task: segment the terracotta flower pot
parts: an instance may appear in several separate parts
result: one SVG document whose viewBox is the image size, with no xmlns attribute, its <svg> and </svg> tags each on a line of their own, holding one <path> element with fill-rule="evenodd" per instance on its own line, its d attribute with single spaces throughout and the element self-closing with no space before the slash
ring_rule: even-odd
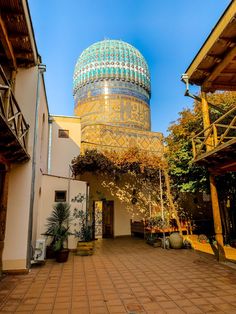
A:
<svg viewBox="0 0 236 314">
<path fill-rule="evenodd" d="M 59 263 L 63 263 L 67 261 L 68 259 L 69 253 L 69 249 L 63 249 L 57 252 L 56 253 L 56 261 Z"/>
</svg>

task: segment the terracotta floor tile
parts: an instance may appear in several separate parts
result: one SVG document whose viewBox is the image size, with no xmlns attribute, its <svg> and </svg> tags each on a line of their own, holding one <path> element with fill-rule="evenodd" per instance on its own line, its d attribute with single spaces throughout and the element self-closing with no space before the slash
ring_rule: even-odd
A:
<svg viewBox="0 0 236 314">
<path fill-rule="evenodd" d="M 74 313 L 79 314 L 104 313 L 129 313 L 127 306 L 130 304 L 142 306 L 142 313 L 137 308 L 135 313 L 151 314 L 164 313 L 176 314 L 181 313 L 206 313 L 210 312 L 219 313 L 236 313 L 236 278 L 235 271 L 219 264 L 213 258 L 209 258 L 190 250 L 170 250 L 154 249 L 147 245 L 142 239 L 129 238 L 112 240 L 107 239 L 96 241 L 96 253 L 90 257 L 82 257 L 71 254 L 67 264 L 58 264 L 54 261 L 47 261 L 45 265 L 39 268 L 34 267 L 28 275 L 18 276 L 7 276 L 0 283 L 0 312 L 13 313 L 17 311 L 28 313 Z"/>
<path fill-rule="evenodd" d="M 18 306 L 18 304 L 7 304 L 9 305 L 5 305 L 1 308 L 0 313 L 3 312 L 9 312 L 13 313 L 16 309 Z"/>
<path fill-rule="evenodd" d="M 90 314 L 90 310 L 86 307 L 81 307 L 83 308 L 79 307 L 81 308 L 73 309 L 71 310 L 71 314 Z"/>
<path fill-rule="evenodd" d="M 165 310 L 162 308 L 161 307 L 159 304 L 155 303 L 148 303 L 143 305 L 144 311 L 148 312 L 149 313 L 154 313 L 158 312 L 165 313 Z"/>
<path fill-rule="evenodd" d="M 32 312 L 35 307 L 35 305 L 29 304 L 26 305 L 22 304 L 23 305 L 19 305 L 16 310 L 16 312 L 21 311 L 29 311 L 30 312 L 31 310 Z"/>
<path fill-rule="evenodd" d="M 183 300 L 174 300 L 175 303 L 181 308 L 191 306 L 193 306 L 193 304 L 190 300 L 186 299 L 181 299 Z"/>
<path fill-rule="evenodd" d="M 55 297 L 39 297 L 41 298 L 37 299 L 37 302 L 40 303 L 44 303 L 49 304 L 54 303 L 55 299 Z"/>
<path fill-rule="evenodd" d="M 62 302 L 58 303 L 60 302 L 55 302 L 53 309 L 53 310 L 57 309 L 61 310 L 62 309 L 70 309 L 71 307 L 71 302 Z"/>
<path fill-rule="evenodd" d="M 106 300 L 107 305 L 109 306 L 122 305 L 122 301 L 119 299 L 113 299 L 111 300 Z"/>
<path fill-rule="evenodd" d="M 39 298 L 26 298 L 22 299 L 22 304 L 36 304 L 39 300 Z"/>
<path fill-rule="evenodd" d="M 163 301 L 168 301 L 171 299 L 167 296 L 163 295 L 164 296 L 156 296 L 155 298 L 157 302 L 163 302 L 161 301 L 165 302 Z"/>
<path fill-rule="evenodd" d="M 227 312 L 225 313 L 230 313 L 230 314 L 235 312 L 236 314 L 236 306 L 233 305 L 228 303 L 220 303 L 222 304 L 217 304 L 217 308 L 222 310 L 225 311 Z"/>
<path fill-rule="evenodd" d="M 35 314 L 50 314 L 53 312 L 50 310 L 36 310 L 32 312 Z"/>
<path fill-rule="evenodd" d="M 206 304 L 204 305 L 198 305 L 199 308 L 205 313 L 214 313 L 218 311 L 220 309 L 218 308 L 212 304 Z M 221 312 L 223 313 L 222 310 Z"/>
<path fill-rule="evenodd" d="M 185 313 L 183 310 L 179 309 L 165 309 L 165 313 L 168 314 L 181 314 Z"/>
<path fill-rule="evenodd" d="M 43 293 L 39 296 L 42 298 L 54 298 L 56 295 L 56 290 L 55 292 L 45 293 L 47 292 L 41 292 Z"/>
<path fill-rule="evenodd" d="M 89 313 L 92 314 L 105 314 L 109 313 L 107 308 L 105 307 L 92 307 L 91 306 L 90 311 Z M 88 311 L 87 313 L 85 314 L 88 314 Z"/>
<path fill-rule="evenodd" d="M 170 309 L 174 308 L 173 309 L 178 307 L 175 302 L 171 301 L 162 301 L 157 303 L 164 309 Z"/>
<path fill-rule="evenodd" d="M 53 306 L 53 303 L 50 304 L 46 303 L 38 303 L 35 308 L 35 310 L 52 310 Z"/>
<path fill-rule="evenodd" d="M 183 310 L 185 313 L 190 314 L 195 314 L 206 313 L 199 308 L 195 306 L 190 306 L 188 307 L 182 307 L 181 310 Z"/>
<path fill-rule="evenodd" d="M 74 301 L 76 302 L 72 302 L 72 307 L 73 309 L 80 308 L 86 308 L 84 307 L 88 308 L 89 307 L 89 303 L 86 301 Z"/>
<path fill-rule="evenodd" d="M 117 314 L 115 313 L 120 314 L 127 313 L 127 312 L 124 306 L 115 305 L 113 306 L 108 306 L 108 312 L 111 314 Z"/>
<path fill-rule="evenodd" d="M 57 297 L 70 297 L 71 296 L 71 292 L 69 291 L 57 291 L 56 296 Z"/>
<path fill-rule="evenodd" d="M 70 310 L 66 309 L 55 309 L 57 310 L 53 310 L 52 314 L 70 314 Z M 88 314 L 87 312 L 86 314 Z"/>
<path fill-rule="evenodd" d="M 236 301 L 236 297 L 233 295 L 229 295 L 227 296 L 223 296 L 222 295 L 221 300 L 225 300 L 222 302 L 219 303 L 223 303 L 227 302 L 231 303 Z"/>
</svg>

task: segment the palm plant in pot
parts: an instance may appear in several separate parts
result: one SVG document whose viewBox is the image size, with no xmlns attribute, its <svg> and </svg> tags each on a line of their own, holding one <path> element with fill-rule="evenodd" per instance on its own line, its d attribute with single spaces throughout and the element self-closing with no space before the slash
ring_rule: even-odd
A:
<svg viewBox="0 0 236 314">
<path fill-rule="evenodd" d="M 68 239 L 68 236 L 72 234 L 69 230 L 72 218 L 70 212 L 70 205 L 65 202 L 63 203 L 56 203 L 53 208 L 51 215 L 47 219 L 46 230 L 47 231 L 43 234 L 52 238 L 51 247 L 55 254 L 57 262 L 66 262 L 68 258 L 69 253 L 69 249 L 65 247 L 65 243 Z"/>
</svg>

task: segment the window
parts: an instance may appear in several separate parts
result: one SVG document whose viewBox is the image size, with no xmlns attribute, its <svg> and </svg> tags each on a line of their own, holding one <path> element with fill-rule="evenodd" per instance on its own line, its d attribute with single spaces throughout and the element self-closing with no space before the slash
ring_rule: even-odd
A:
<svg viewBox="0 0 236 314">
<path fill-rule="evenodd" d="M 55 191 L 55 202 L 66 202 L 66 191 Z"/>
<path fill-rule="evenodd" d="M 69 138 L 69 130 L 59 129 L 58 132 L 58 137 L 61 138 Z"/>
</svg>

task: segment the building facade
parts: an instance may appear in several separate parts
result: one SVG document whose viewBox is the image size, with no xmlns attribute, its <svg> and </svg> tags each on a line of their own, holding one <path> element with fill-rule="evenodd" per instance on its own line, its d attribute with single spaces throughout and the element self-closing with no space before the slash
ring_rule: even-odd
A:
<svg viewBox="0 0 236 314">
<path fill-rule="evenodd" d="M 72 159 L 88 149 L 121 151 L 135 146 L 146 152 L 152 152 L 158 155 L 163 154 L 162 133 L 151 132 L 150 111 L 151 88 L 149 71 L 145 59 L 137 49 L 125 42 L 116 40 L 105 40 L 91 46 L 81 54 L 75 68 L 73 85 L 75 102 L 75 117 L 50 116 L 48 108 L 44 78 L 45 68 L 38 53 L 27 1 L 0 1 L 1 14 L 0 21 L 0 51 L 1 55 L 0 66 L 0 229 L 0 272 L 27 272 L 33 260 L 36 240 L 44 236 L 46 219 L 50 214 L 55 203 L 65 201 L 71 204 L 71 208 L 78 206 L 90 209 L 94 216 L 95 222 L 96 237 L 112 237 L 130 234 L 130 221 L 132 217 L 127 209 L 127 205 L 102 184 L 101 178 L 93 174 L 86 174 L 78 180 L 72 177 L 70 166 Z M 79 194 L 84 195 L 84 204 L 74 204 L 72 200 Z M 71 249 L 77 247 L 75 238 L 71 237 L 68 244 Z"/>
<path fill-rule="evenodd" d="M 121 40 L 103 40 L 92 45 L 83 51 L 78 60 L 75 67 L 73 82 L 73 88 L 75 104 L 75 115 L 81 118 L 81 152 L 91 149 L 95 149 L 99 151 L 112 151 L 116 152 L 128 150 L 129 148 L 136 147 L 146 153 L 152 153 L 159 157 L 163 155 L 162 133 L 151 132 L 150 109 L 151 85 L 150 75 L 147 63 L 143 56 L 135 47 Z M 125 201 L 107 187 L 109 180 L 105 182 L 99 176 L 87 173 L 80 178 L 89 182 L 90 188 L 90 208 L 94 211 L 95 223 L 95 237 L 109 237 L 130 235 L 130 221 L 133 217 L 133 213 L 129 210 L 132 199 Z"/>
</svg>

